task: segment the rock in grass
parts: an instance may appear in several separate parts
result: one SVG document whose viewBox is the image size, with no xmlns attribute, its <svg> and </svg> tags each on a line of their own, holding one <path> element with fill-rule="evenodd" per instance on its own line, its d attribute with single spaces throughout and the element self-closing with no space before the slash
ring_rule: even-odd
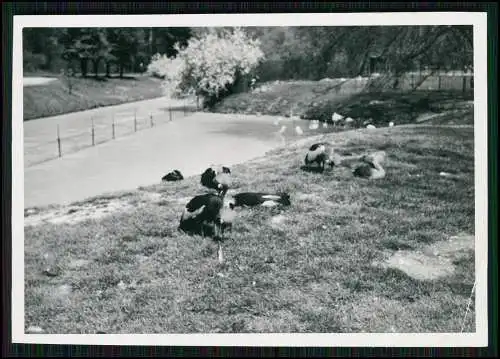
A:
<svg viewBox="0 0 500 359">
<path fill-rule="evenodd" d="M 265 261 L 265 263 L 274 263 L 275 261 L 273 257 L 271 256 L 266 256 Z"/>
<path fill-rule="evenodd" d="M 26 209 L 25 212 L 25 216 L 28 216 L 36 214 L 38 212 L 34 209 Z"/>
<path fill-rule="evenodd" d="M 44 331 L 41 327 L 35 326 L 31 326 L 29 327 L 28 327 L 25 333 L 28 334 L 40 334 L 44 333 Z"/>
<path fill-rule="evenodd" d="M 117 285 L 118 288 L 122 290 L 126 289 L 126 286 L 124 282 L 122 281 L 120 281 Z"/>
<path fill-rule="evenodd" d="M 42 272 L 46 275 L 52 277 L 58 276 L 61 272 L 60 267 L 57 265 L 55 256 L 51 251 L 44 253 L 43 258 L 43 262 L 44 268 Z"/>
<path fill-rule="evenodd" d="M 54 277 L 58 276 L 60 272 L 59 271 L 52 268 L 48 268 L 43 271 L 43 275 L 44 274 L 49 277 Z"/>
<path fill-rule="evenodd" d="M 223 265 L 222 264 L 224 263 L 222 247 L 219 242 L 218 251 L 218 260 L 219 264 Z"/>
<path fill-rule="evenodd" d="M 286 221 L 286 217 L 282 215 L 277 215 L 273 217 L 270 220 L 272 226 L 277 226 L 281 225 Z"/>
<path fill-rule="evenodd" d="M 54 264 L 50 265 L 48 265 L 43 269 L 42 273 L 49 277 L 55 277 L 60 275 L 62 271 L 60 267 L 58 265 Z"/>
</svg>

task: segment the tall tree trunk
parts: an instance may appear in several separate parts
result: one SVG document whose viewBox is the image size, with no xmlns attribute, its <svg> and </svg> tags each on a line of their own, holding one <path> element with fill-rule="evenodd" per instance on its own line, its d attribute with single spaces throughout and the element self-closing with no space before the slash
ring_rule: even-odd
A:
<svg viewBox="0 0 500 359">
<path fill-rule="evenodd" d="M 96 79 L 98 78 L 99 68 L 99 64 L 100 60 L 99 58 L 94 60 L 93 61 L 94 75 Z"/>
<path fill-rule="evenodd" d="M 81 76 L 84 78 L 87 77 L 87 59 L 85 58 L 81 58 L 80 61 Z"/>
<path fill-rule="evenodd" d="M 120 78 L 123 78 L 124 72 L 124 64 L 121 62 L 120 61 L 119 68 L 119 74 Z"/>
<path fill-rule="evenodd" d="M 51 53 L 49 52 L 46 56 L 46 60 L 45 64 L 46 68 L 50 71 L 52 70 L 52 60 L 53 58 Z"/>
<path fill-rule="evenodd" d="M 149 33 L 148 46 L 149 44 L 149 52 L 150 58 L 153 54 L 153 28 L 150 28 Z"/>
<path fill-rule="evenodd" d="M 108 61 L 106 61 L 106 77 L 109 78 L 110 78 L 110 62 Z"/>
</svg>

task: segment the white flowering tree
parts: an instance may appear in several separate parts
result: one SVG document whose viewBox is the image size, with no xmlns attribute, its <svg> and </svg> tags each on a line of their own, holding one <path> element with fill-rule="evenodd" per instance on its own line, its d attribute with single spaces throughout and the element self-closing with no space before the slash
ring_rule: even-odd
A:
<svg viewBox="0 0 500 359">
<path fill-rule="evenodd" d="M 190 39 L 186 47 L 180 48 L 176 43 L 177 57 L 169 58 L 164 55 L 154 55 L 148 69 L 151 74 L 164 78 L 163 87 L 166 95 L 173 97 L 184 95 L 194 94 L 201 97 L 205 105 L 211 106 L 228 94 L 232 93 L 238 82 L 250 77 L 252 72 L 264 58 L 264 54 L 260 48 L 260 41 L 252 39 L 241 28 L 212 30 L 202 33 L 199 37 Z"/>
</svg>

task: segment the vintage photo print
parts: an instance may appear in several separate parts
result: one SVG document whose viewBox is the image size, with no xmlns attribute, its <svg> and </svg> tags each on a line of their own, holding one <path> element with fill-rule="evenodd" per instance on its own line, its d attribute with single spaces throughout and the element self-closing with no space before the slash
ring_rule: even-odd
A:
<svg viewBox="0 0 500 359">
<path fill-rule="evenodd" d="M 486 13 L 470 12 L 393 13 L 13 16 L 12 183 L 12 343 L 196 346 L 405 346 L 474 347 L 488 345 L 487 289 L 488 220 L 487 211 L 487 94 Z"/>
</svg>

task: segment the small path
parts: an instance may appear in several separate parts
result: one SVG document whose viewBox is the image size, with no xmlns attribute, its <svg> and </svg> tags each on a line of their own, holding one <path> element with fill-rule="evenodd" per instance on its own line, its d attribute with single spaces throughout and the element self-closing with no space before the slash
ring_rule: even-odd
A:
<svg viewBox="0 0 500 359">
<path fill-rule="evenodd" d="M 57 78 L 47 77 L 23 77 L 23 85 L 24 87 L 33 86 L 37 86 L 42 85 L 58 80 Z"/>
</svg>

